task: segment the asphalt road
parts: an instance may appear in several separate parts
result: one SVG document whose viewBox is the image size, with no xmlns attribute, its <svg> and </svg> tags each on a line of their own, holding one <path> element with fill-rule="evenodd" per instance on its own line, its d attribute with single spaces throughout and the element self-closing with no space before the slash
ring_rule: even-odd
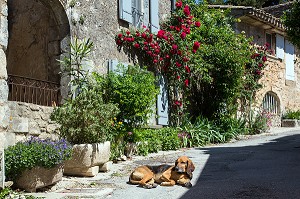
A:
<svg viewBox="0 0 300 199">
<path fill-rule="evenodd" d="M 107 180 L 103 183 L 113 183 L 115 188 L 111 194 L 105 196 L 104 198 L 144 199 L 180 199 L 230 199 L 289 199 L 300 198 L 300 133 L 299 128 L 296 131 L 291 129 L 284 132 L 273 132 L 269 134 L 256 136 L 235 142 L 202 148 L 192 149 L 169 155 L 162 156 L 165 160 L 153 159 L 133 163 L 136 165 L 145 163 L 154 165 L 161 163 L 170 163 L 181 155 L 187 155 L 192 159 L 196 167 L 192 181 L 193 187 L 189 189 L 177 185 L 172 187 L 158 187 L 154 189 L 144 189 L 134 185 L 127 184 L 128 176 L 116 177 Z"/>
</svg>

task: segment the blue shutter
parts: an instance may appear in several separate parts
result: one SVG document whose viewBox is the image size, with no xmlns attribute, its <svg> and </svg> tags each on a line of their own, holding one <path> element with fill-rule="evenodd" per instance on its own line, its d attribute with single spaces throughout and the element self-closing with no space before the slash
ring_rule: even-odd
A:
<svg viewBox="0 0 300 199">
<path fill-rule="evenodd" d="M 168 125 L 168 99 L 167 84 L 165 78 L 161 75 L 159 75 L 159 82 L 160 92 L 158 96 L 157 103 L 157 105 L 158 125 Z"/>
<path fill-rule="evenodd" d="M 154 33 L 158 32 L 159 28 L 160 28 L 159 25 L 159 4 L 158 0 L 150 0 L 150 18 L 151 28 L 151 32 Z"/>
<path fill-rule="evenodd" d="M 132 23 L 132 4 L 131 0 L 119 0 L 119 15 L 120 19 L 124 20 L 130 23 Z"/>
<path fill-rule="evenodd" d="M 276 57 L 282 59 L 284 59 L 284 37 L 278 34 L 276 34 Z"/>
<path fill-rule="evenodd" d="M 285 45 L 285 56 L 286 72 L 286 79 L 289 80 L 294 80 L 295 75 L 294 72 L 294 57 L 295 59 L 294 52 L 294 47 L 290 42 L 286 40 Z"/>
</svg>

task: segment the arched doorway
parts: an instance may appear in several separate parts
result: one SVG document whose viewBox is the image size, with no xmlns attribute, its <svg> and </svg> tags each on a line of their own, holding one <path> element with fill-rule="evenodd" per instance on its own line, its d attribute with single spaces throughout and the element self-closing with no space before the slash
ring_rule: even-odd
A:
<svg viewBox="0 0 300 199">
<path fill-rule="evenodd" d="M 9 35 L 7 53 L 7 69 L 9 77 L 8 83 L 9 85 L 9 100 L 14 101 L 19 101 L 43 105 L 50 106 L 52 102 L 59 103 L 60 67 L 58 60 L 62 53 L 61 46 L 61 42 L 64 38 L 68 37 L 70 33 L 70 29 L 67 16 L 64 9 L 59 0 L 52 1 L 44 0 L 8 0 L 8 27 Z"/>
</svg>

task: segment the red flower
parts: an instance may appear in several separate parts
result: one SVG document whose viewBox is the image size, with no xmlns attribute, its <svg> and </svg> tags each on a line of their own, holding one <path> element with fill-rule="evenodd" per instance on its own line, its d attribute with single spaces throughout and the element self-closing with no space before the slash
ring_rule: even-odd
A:
<svg viewBox="0 0 300 199">
<path fill-rule="evenodd" d="M 260 63 L 259 62 L 258 67 L 262 67 L 263 65 L 264 64 Z"/>
<path fill-rule="evenodd" d="M 179 49 L 177 53 L 177 54 L 181 56 L 182 54 L 182 53 Z"/>
<path fill-rule="evenodd" d="M 175 6 L 178 8 L 181 8 L 182 6 L 182 1 L 177 1 L 179 2 L 176 2 Z"/>
<path fill-rule="evenodd" d="M 119 33 L 121 34 L 118 34 L 118 38 L 122 38 L 123 34 Z"/>
<path fill-rule="evenodd" d="M 173 44 L 172 47 L 173 50 L 177 50 L 178 48 L 179 47 L 175 44 Z"/>
<path fill-rule="evenodd" d="M 184 32 L 182 32 L 180 36 L 183 40 L 184 39 L 186 38 L 186 33 Z"/>
<path fill-rule="evenodd" d="M 187 78 L 184 82 L 184 83 L 187 88 L 189 84 L 189 80 Z"/>
<path fill-rule="evenodd" d="M 259 75 L 261 75 L 261 71 L 260 70 L 256 70 L 256 74 Z"/>
<path fill-rule="evenodd" d="M 141 46 L 137 43 L 135 43 L 134 46 L 135 48 L 139 48 Z"/>
<path fill-rule="evenodd" d="M 185 69 L 187 73 L 190 73 L 190 68 L 187 66 L 185 66 Z"/>
<path fill-rule="evenodd" d="M 142 33 L 142 36 L 145 40 L 147 36 L 146 33 Z"/>
<path fill-rule="evenodd" d="M 153 63 L 157 63 L 158 61 L 159 60 L 155 59 L 154 58 Z"/>
<path fill-rule="evenodd" d="M 267 61 L 267 60 L 266 56 L 263 56 L 262 59 L 263 62 Z"/>
<path fill-rule="evenodd" d="M 200 46 L 200 43 L 197 41 L 195 41 L 193 47 L 194 50 L 198 50 Z"/>
<path fill-rule="evenodd" d="M 165 32 L 164 30 L 159 30 L 157 34 L 158 39 L 159 38 L 162 38 L 164 36 Z"/>
<path fill-rule="evenodd" d="M 168 59 L 171 57 L 167 54 L 166 56 L 165 54 L 165 58 Z"/>
<path fill-rule="evenodd" d="M 180 80 L 180 76 L 178 74 L 177 79 L 178 80 Z"/>
<path fill-rule="evenodd" d="M 177 62 L 174 64 L 178 67 L 181 67 L 181 64 L 178 62 Z"/>
<path fill-rule="evenodd" d="M 183 10 L 185 15 L 188 16 L 190 15 L 190 10 L 188 5 L 185 5 L 184 10 Z"/>
<path fill-rule="evenodd" d="M 129 35 L 130 35 L 130 31 L 126 31 L 126 34 Z"/>
<path fill-rule="evenodd" d="M 185 62 L 189 61 L 189 58 L 188 57 L 184 57 L 183 60 Z"/>
<path fill-rule="evenodd" d="M 186 34 L 190 34 L 190 28 L 186 28 L 185 30 Z"/>
<path fill-rule="evenodd" d="M 121 44 L 122 46 L 122 41 L 120 40 L 116 40 L 116 44 L 120 46 Z"/>
<path fill-rule="evenodd" d="M 198 27 L 202 26 L 201 25 L 201 24 L 198 20 L 196 23 L 195 21 L 195 26 Z"/>
<path fill-rule="evenodd" d="M 140 32 L 136 31 L 136 36 L 139 37 L 140 36 Z"/>
<path fill-rule="evenodd" d="M 182 106 L 182 102 L 177 100 L 173 103 L 177 106 L 181 106 L 180 107 Z"/>
</svg>

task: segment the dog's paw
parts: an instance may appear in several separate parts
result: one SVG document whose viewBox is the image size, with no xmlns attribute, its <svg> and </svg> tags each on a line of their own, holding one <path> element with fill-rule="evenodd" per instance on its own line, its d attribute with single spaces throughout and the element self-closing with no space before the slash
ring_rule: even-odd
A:
<svg viewBox="0 0 300 199">
<path fill-rule="evenodd" d="M 183 184 L 185 185 L 184 186 L 188 188 L 191 188 L 192 186 L 191 182 L 187 182 Z"/>
<path fill-rule="evenodd" d="M 155 182 L 154 184 L 147 184 L 142 187 L 148 189 L 155 188 L 158 186 Z"/>
</svg>

